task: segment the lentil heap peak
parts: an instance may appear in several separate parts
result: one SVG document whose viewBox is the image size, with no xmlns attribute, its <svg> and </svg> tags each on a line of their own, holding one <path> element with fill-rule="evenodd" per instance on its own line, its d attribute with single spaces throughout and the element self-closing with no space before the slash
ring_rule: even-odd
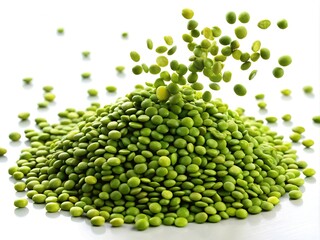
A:
<svg viewBox="0 0 320 240">
<path fill-rule="evenodd" d="M 241 111 L 233 111 L 219 99 L 213 99 L 209 91 L 202 92 L 202 84 L 197 81 L 197 72 L 202 72 L 212 80 L 216 89 L 220 80 L 230 81 L 232 72 L 221 73 L 224 58 L 237 50 L 239 44 L 228 37 L 220 38 L 221 43 L 229 46 L 222 55 L 213 54 L 214 60 L 207 57 L 209 53 L 218 52 L 215 37 L 220 36 L 221 31 L 217 26 L 214 30 L 204 29 L 202 33 L 207 37 L 197 46 L 191 40 L 197 36 L 196 28 L 197 24 L 193 19 L 189 26 L 192 34 L 184 37 L 191 45 L 194 56 L 190 67 L 171 61 L 172 74 L 160 70 L 169 63 L 166 58 L 158 58 L 157 65 L 137 65 L 132 69 L 138 73 L 149 71 L 162 77 L 151 84 L 141 85 L 132 92 L 108 105 L 93 104 L 84 111 L 77 111 L 71 107 L 59 113 L 60 123 L 50 124 L 44 119 L 38 117 L 36 121 L 40 130 L 26 130 L 25 134 L 30 142 L 30 147 L 23 149 L 17 163 L 8 170 L 16 181 L 15 188 L 18 192 L 27 189 L 27 197 L 36 203 L 45 203 L 47 212 L 69 211 L 72 217 L 86 216 L 94 226 L 101 226 L 107 221 L 115 228 L 127 223 L 133 224 L 137 230 L 146 230 L 149 226 L 170 225 L 183 227 L 190 223 L 218 222 L 229 217 L 245 218 L 250 214 L 257 214 L 263 211 L 270 211 L 287 191 L 291 199 L 301 198 L 300 186 L 305 182 L 300 176 L 299 168 L 306 168 L 306 163 L 297 161 L 296 151 L 275 132 L 254 117 L 244 116 Z M 243 85 L 235 85 L 235 92 L 241 96 L 247 92 Z M 186 19 L 191 19 L 194 15 L 192 10 L 185 9 L 181 12 Z M 133 50 L 130 55 L 135 62 L 140 62 L 140 55 Z M 27 202 L 19 198 L 15 203 L 15 207 L 25 207 Z M 237 20 L 234 12 L 227 14 L 231 25 Z M 249 22 L 250 16 L 245 12 L 239 18 L 244 23 Z M 240 27 L 235 30 L 239 38 L 244 38 L 246 34 Z M 192 71 L 186 82 L 183 76 L 188 70 Z M 173 41 L 170 36 L 165 36 L 166 42 L 171 45 Z M 147 42 L 149 49 L 153 48 L 153 42 L 149 38 Z M 257 54 L 261 44 L 256 43 L 254 48 Z M 315 172 L 307 169 L 306 174 L 311 177 Z M 251 54 L 247 53 L 244 63 L 248 63 Z M 286 65 L 292 61 L 284 60 L 280 61 Z M 162 53 L 167 49 L 163 47 L 157 51 Z M 239 55 L 241 59 L 244 53 Z"/>
</svg>

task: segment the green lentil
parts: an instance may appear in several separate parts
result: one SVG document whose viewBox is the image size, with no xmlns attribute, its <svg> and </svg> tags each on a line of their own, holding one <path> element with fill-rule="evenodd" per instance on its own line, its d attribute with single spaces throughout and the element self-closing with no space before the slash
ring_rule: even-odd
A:
<svg viewBox="0 0 320 240">
<path fill-rule="evenodd" d="M 20 118 L 22 120 L 26 120 L 30 117 L 30 113 L 28 112 L 22 112 L 18 114 L 18 118 Z"/>
<path fill-rule="evenodd" d="M 311 139 L 304 139 L 302 142 L 303 145 L 307 148 L 309 148 L 314 145 L 314 141 Z"/>
<path fill-rule="evenodd" d="M 288 21 L 286 19 L 282 19 L 277 22 L 277 26 L 281 29 L 286 29 L 288 26 Z"/>
<path fill-rule="evenodd" d="M 261 102 L 257 102 L 259 103 L 257 104 L 260 109 L 265 109 L 267 107 L 267 103 L 264 101 L 259 101 Z"/>
<path fill-rule="evenodd" d="M 9 139 L 12 141 L 19 141 L 21 138 L 21 134 L 18 132 L 11 132 L 9 135 Z"/>
<path fill-rule="evenodd" d="M 252 70 L 250 74 L 249 75 L 248 79 L 251 80 L 256 76 L 257 72 L 257 70 Z"/>
<path fill-rule="evenodd" d="M 244 209 L 237 209 L 235 212 L 235 216 L 240 219 L 242 219 L 247 218 L 248 214 L 248 212 Z"/>
<path fill-rule="evenodd" d="M 60 35 L 64 34 L 64 28 L 60 27 L 57 29 L 57 33 Z"/>
<path fill-rule="evenodd" d="M 250 20 L 250 14 L 248 12 L 244 11 L 240 13 L 239 12 L 238 19 L 241 23 L 248 23 Z"/>
<path fill-rule="evenodd" d="M 94 217 L 90 219 L 91 224 L 94 226 L 100 226 L 104 225 L 105 221 L 105 218 L 102 216 L 94 216 Z"/>
<path fill-rule="evenodd" d="M 130 54 L 130 58 L 135 62 L 139 62 L 140 61 L 140 57 L 139 53 L 135 51 L 131 51 Z"/>
<path fill-rule="evenodd" d="M 307 85 L 303 87 L 303 89 L 304 93 L 309 94 L 311 94 L 313 91 L 313 87 L 309 85 Z"/>
<path fill-rule="evenodd" d="M 81 74 L 81 77 L 84 79 L 89 79 L 91 77 L 91 73 L 87 72 L 85 72 Z"/>
<path fill-rule="evenodd" d="M 292 130 L 293 132 L 301 134 L 305 132 L 305 128 L 301 126 L 296 126 L 292 128 Z"/>
<path fill-rule="evenodd" d="M 290 96 L 291 94 L 291 90 L 289 89 L 285 89 L 281 90 L 281 93 L 285 96 Z"/>
<path fill-rule="evenodd" d="M 289 198 L 293 200 L 296 200 L 301 198 L 302 196 L 302 192 L 299 190 L 291 190 L 289 193 Z"/>
<path fill-rule="evenodd" d="M 78 217 L 82 216 L 83 212 L 84 212 L 83 208 L 76 206 L 72 206 L 74 207 L 71 207 L 69 211 L 72 217 Z"/>
<path fill-rule="evenodd" d="M 236 13 L 232 11 L 231 11 L 227 13 L 225 17 L 227 22 L 230 24 L 234 24 L 236 22 L 237 18 Z"/>
<path fill-rule="evenodd" d="M 247 91 L 245 87 L 241 84 L 236 84 L 233 89 L 234 89 L 234 91 L 238 96 L 242 96 L 246 95 Z"/>
<path fill-rule="evenodd" d="M 25 190 L 26 186 L 25 182 L 19 181 L 21 182 L 17 182 L 14 184 L 14 188 L 17 192 L 21 192 Z"/>
<path fill-rule="evenodd" d="M 289 114 L 284 114 L 282 117 L 283 121 L 287 121 L 286 122 L 291 120 L 291 115 Z"/>
<path fill-rule="evenodd" d="M 54 213 L 59 211 L 60 209 L 60 205 L 58 203 L 54 202 L 50 202 L 46 204 L 45 207 L 46 211 L 50 213 Z"/>
<path fill-rule="evenodd" d="M 28 200 L 24 198 L 18 198 L 20 199 L 16 199 L 14 202 L 14 206 L 18 208 L 25 208 L 28 204 Z"/>
<path fill-rule="evenodd" d="M 271 21 L 267 19 L 262 19 L 264 20 L 260 20 L 257 25 L 260 29 L 266 29 L 270 27 L 271 23 Z"/>
<path fill-rule="evenodd" d="M 242 39 L 246 37 L 247 35 L 247 29 L 243 26 L 239 26 L 235 28 L 234 31 L 237 38 Z"/>
<path fill-rule="evenodd" d="M 88 89 L 87 92 L 89 96 L 94 97 L 92 96 L 97 96 L 98 95 L 98 91 L 95 89 Z"/>
<path fill-rule="evenodd" d="M 124 219 L 122 218 L 117 217 L 110 220 L 110 222 L 111 226 L 114 227 L 119 227 L 123 225 L 124 223 Z"/>
<path fill-rule="evenodd" d="M 312 168 L 306 168 L 303 170 L 303 174 L 307 177 L 313 177 L 311 176 L 315 175 L 316 171 Z"/>
<path fill-rule="evenodd" d="M 83 50 L 82 55 L 84 58 L 89 58 L 90 54 L 90 51 L 84 51 Z"/>
<path fill-rule="evenodd" d="M 280 78 L 283 77 L 284 73 L 284 72 L 283 68 L 279 67 L 275 67 L 272 72 L 274 77 L 276 78 Z"/>
<path fill-rule="evenodd" d="M 106 86 L 106 91 L 110 93 L 116 92 L 117 90 L 118 89 L 114 86 Z"/>
<path fill-rule="evenodd" d="M 188 220 L 186 218 L 182 217 L 177 217 L 174 222 L 174 225 L 178 227 L 184 227 L 188 224 Z"/>
<path fill-rule="evenodd" d="M 147 45 L 147 48 L 150 50 L 154 49 L 153 48 L 153 41 L 151 39 L 147 39 L 146 41 Z"/>
<path fill-rule="evenodd" d="M 278 60 L 279 65 L 283 66 L 287 66 L 291 64 L 292 63 L 292 59 L 289 55 L 286 55 L 279 57 Z"/>
<path fill-rule="evenodd" d="M 256 94 L 255 97 L 256 100 L 260 100 L 264 99 L 265 95 L 261 93 L 262 94 Z"/>
<path fill-rule="evenodd" d="M 125 69 L 125 66 L 119 65 L 120 66 L 116 66 L 115 69 L 119 74 L 123 73 Z"/>
<path fill-rule="evenodd" d="M 22 79 L 25 84 L 31 84 L 33 80 L 33 78 L 29 77 L 24 78 Z"/>
<path fill-rule="evenodd" d="M 292 141 L 293 142 L 298 142 L 301 138 L 301 134 L 299 133 L 293 132 L 295 133 L 292 133 L 289 137 Z"/>
<path fill-rule="evenodd" d="M 268 116 L 265 118 L 268 123 L 276 123 L 277 121 L 277 117 L 272 116 Z"/>
<path fill-rule="evenodd" d="M 146 230 L 149 226 L 149 221 L 146 219 L 140 219 L 136 221 L 135 224 L 135 228 L 140 231 Z"/>
<path fill-rule="evenodd" d="M 182 15 L 185 19 L 189 19 L 193 18 L 194 14 L 194 11 L 192 9 L 188 8 L 184 8 L 182 11 Z"/>
<path fill-rule="evenodd" d="M 260 51 L 260 55 L 262 59 L 267 60 L 269 59 L 271 54 L 270 55 L 270 50 L 266 48 L 261 48 Z"/>
<path fill-rule="evenodd" d="M 314 123 L 320 123 L 320 115 L 316 115 L 318 116 L 313 116 L 312 119 Z"/>
</svg>

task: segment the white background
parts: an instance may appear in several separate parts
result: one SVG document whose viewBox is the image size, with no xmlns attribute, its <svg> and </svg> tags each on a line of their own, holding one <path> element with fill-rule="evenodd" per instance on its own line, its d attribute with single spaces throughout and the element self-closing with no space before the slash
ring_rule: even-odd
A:
<svg viewBox="0 0 320 240">
<path fill-rule="evenodd" d="M 239 1 L 189 0 L 135 1 L 131 0 L 105 1 L 64 1 L 60 0 L 52 1 L 8 1 L 0 0 L 0 67 L 1 71 L 0 82 L 0 145 L 8 149 L 6 156 L 0 158 L 0 239 L 107 239 L 112 240 L 187 239 L 284 239 L 309 240 L 320 239 L 319 181 L 318 177 L 320 173 L 319 165 L 320 127 L 312 122 L 312 116 L 320 115 L 319 50 L 319 0 L 294 1 L 290 0 L 280 1 Z M 181 35 L 186 32 L 186 20 L 181 17 L 181 11 L 185 6 L 195 10 L 195 18 L 201 27 L 219 25 L 225 34 L 233 36 L 233 28 L 239 24 L 230 25 L 225 22 L 224 18 L 226 11 L 248 11 L 251 15 L 251 20 L 247 25 L 248 37 L 240 42 L 244 49 L 250 49 L 252 41 L 260 39 L 263 46 L 271 50 L 271 59 L 267 61 L 260 60 L 252 69 L 258 69 L 258 74 L 251 82 L 247 78 L 250 70 L 243 72 L 239 70 L 239 64 L 232 60 L 227 62 L 225 68 L 233 71 L 233 79 L 229 84 L 222 84 L 222 89 L 213 96 L 223 99 L 231 108 L 242 107 L 246 109 L 245 114 L 261 119 L 272 115 L 278 117 L 278 123 L 269 125 L 287 140 L 293 126 L 303 125 L 306 129 L 303 137 L 314 139 L 315 145 L 308 150 L 299 144 L 292 145 L 298 150 L 299 158 L 308 162 L 309 166 L 315 168 L 318 173 L 315 177 L 308 179 L 302 189 L 304 194 L 302 199 L 291 201 L 285 195 L 273 211 L 251 216 L 244 220 L 231 219 L 215 224 L 189 224 L 186 228 L 165 227 L 151 228 L 141 233 L 133 229 L 131 224 L 120 228 L 111 228 L 109 223 L 102 227 L 93 227 L 87 219 L 79 218 L 73 219 L 66 212 L 47 214 L 43 206 L 30 203 L 26 209 L 14 209 L 13 200 L 24 195 L 13 190 L 14 181 L 9 177 L 7 170 L 18 159 L 20 152 L 25 146 L 25 137 L 14 143 L 9 141 L 8 134 L 13 131 L 23 132 L 25 128 L 34 128 L 34 118 L 39 117 L 46 117 L 50 123 L 58 122 L 57 113 L 70 106 L 82 110 L 89 106 L 90 102 L 111 103 L 117 98 L 131 91 L 135 84 L 154 80 L 152 75 L 134 76 L 131 72 L 132 63 L 129 57 L 129 51 L 135 50 L 141 53 L 142 62 L 154 63 L 156 54 L 147 50 L 145 42 L 148 37 L 153 39 L 155 46 L 163 44 L 163 35 L 172 35 L 178 47 L 178 51 L 174 58 L 187 64 L 189 55 L 185 43 L 181 41 Z M 270 72 L 277 64 L 277 57 L 289 53 L 293 59 L 292 64 L 285 68 L 284 78 L 275 79 Z M 57 98 L 46 110 L 37 109 L 37 103 L 43 100 L 43 85 L 52 85 Z M 249 91 L 245 97 L 237 97 L 231 89 L 235 83 L 244 83 Z M 258 93 L 264 93 L 268 105 L 266 111 L 260 111 L 254 96 Z M 267 30 L 260 30 L 256 25 L 258 21 L 265 18 L 271 19 L 273 25 Z M 20 123 L 17 114 L 23 111 L 31 112 L 30 121 Z M 277 29 L 276 22 L 285 17 L 289 23 L 288 29 L 284 30 Z M 89 87 L 99 89 L 99 97 L 89 98 L 86 91 Z M 108 85 L 115 85 L 119 88 L 117 94 L 107 94 L 104 87 Z M 306 85 L 313 85 L 314 93 L 310 95 L 304 94 L 301 88 Z M 119 76 L 115 70 L 116 65 L 126 65 L 125 75 Z M 280 117 L 286 113 L 292 114 L 292 121 L 284 124 Z M 292 90 L 292 97 L 283 97 L 280 92 L 284 87 Z M 33 77 L 32 86 L 25 86 L 21 80 L 25 77 Z M 90 60 L 83 60 L 81 52 L 86 50 L 91 51 Z M 92 76 L 90 80 L 81 80 L 82 72 L 91 72 Z M 66 30 L 63 36 L 56 35 L 56 29 L 62 27 Z M 122 32 L 128 32 L 129 39 L 121 39 Z"/>
</svg>

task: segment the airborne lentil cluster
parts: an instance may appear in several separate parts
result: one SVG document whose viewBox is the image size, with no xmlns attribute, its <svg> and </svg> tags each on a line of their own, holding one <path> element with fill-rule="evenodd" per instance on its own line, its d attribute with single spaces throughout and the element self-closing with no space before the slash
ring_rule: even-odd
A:
<svg viewBox="0 0 320 240">
<path fill-rule="evenodd" d="M 192 54 L 189 67 L 175 60 L 169 61 L 168 57 L 174 54 L 177 48 L 169 35 L 164 37 L 166 46 L 155 47 L 155 51 L 160 54 L 153 65 L 139 64 L 140 56 L 136 51 L 129 52 L 131 59 L 137 63 L 131 70 L 137 75 L 143 72 L 159 75 L 155 81 L 144 86 L 140 85 L 132 92 L 105 106 L 95 103 L 83 111 L 69 108 L 59 113 L 60 121 L 52 125 L 42 118 L 35 118 L 39 130 L 25 129 L 25 135 L 30 143 L 30 147 L 23 149 L 15 165 L 9 169 L 9 174 L 17 181 L 14 186 L 15 190 L 21 192 L 27 190 L 26 196 L 36 204 L 45 204 L 46 212 L 69 211 L 72 217 L 88 217 L 93 225 L 100 226 L 108 222 L 114 227 L 119 227 L 125 223 L 133 224 L 137 230 L 146 230 L 149 226 L 172 225 L 182 228 L 191 222 L 201 223 L 208 222 L 215 223 L 230 217 L 245 218 L 250 214 L 257 214 L 263 211 L 270 211 L 279 203 L 282 196 L 287 193 L 291 199 L 299 199 L 302 195 L 300 188 L 304 183 L 300 169 L 307 178 L 313 176 L 316 172 L 308 167 L 305 161 L 298 161 L 296 151 L 291 147 L 291 143 L 283 141 L 283 137 L 274 132 L 260 120 L 243 115 L 241 111 L 232 110 L 220 99 L 214 99 L 210 90 L 202 92 L 203 86 L 198 75 L 200 72 L 211 80 L 209 87 L 213 90 L 220 90 L 219 81 L 230 82 L 232 75 L 230 71 L 223 71 L 225 59 L 230 56 L 241 62 L 241 69 L 246 70 L 260 58 L 267 60 L 270 56 L 270 51 L 266 48 L 261 48 L 261 41 L 255 41 L 252 45 L 252 52 L 241 52 L 239 41 L 228 36 L 223 36 L 220 27 L 197 29 L 198 24 L 193 18 L 194 12 L 190 9 L 183 9 L 182 14 L 188 21 L 187 27 L 190 32 L 183 34 L 183 38 Z M 239 13 L 228 12 L 225 20 L 232 25 L 238 20 L 244 24 L 250 21 L 250 15 L 246 12 Z M 283 66 L 288 66 L 292 60 L 288 55 L 279 58 L 279 66 L 272 71 L 276 78 L 283 75 Z M 247 34 L 246 26 L 238 26 L 234 31 L 237 38 L 242 40 Z M 291 136 L 292 141 L 299 141 L 304 128 L 297 126 Z M 246 88 L 240 84 L 236 84 L 233 89 L 238 96 L 246 95 Z M 55 95 L 49 92 L 54 88 L 46 86 L 45 101 L 54 101 Z M 29 202 L 25 199 L 18 199 L 13 203 L 17 208 L 26 207 Z M 262 20 L 257 26 L 265 30 L 272 23 L 268 20 Z M 278 22 L 279 28 L 284 29 L 289 25 L 285 19 Z M 313 141 L 309 138 L 302 143 L 307 147 L 312 147 Z M 29 114 L 24 112 L 18 115 L 24 121 L 29 118 Z M 148 38 L 147 46 L 150 51 L 154 48 L 152 40 Z M 89 89 L 88 94 L 93 97 L 98 94 L 97 90 Z M 14 141 L 21 137 L 13 132 L 9 137 Z M 253 79 L 258 70 L 253 70 L 249 76 L 249 80 Z M 116 91 L 115 87 L 107 85 L 106 90 L 110 92 Z M 90 78 L 91 74 L 86 72 L 81 75 L 83 79 Z M 204 37 L 198 44 L 194 40 L 202 35 Z M 275 122 L 277 118 L 269 117 L 266 121 Z M 291 116 L 287 113 L 282 119 L 290 120 Z M 0 148 L 0 156 L 6 153 L 6 149 Z M 116 71 L 122 72 L 125 67 L 119 66 Z M 260 94 L 255 97 L 260 100 L 265 96 Z M 90 52 L 86 51 L 82 55 L 87 58 Z M 170 71 L 161 70 L 170 65 Z M 314 122 L 319 121 L 319 117 L 315 117 Z M 259 107 L 265 107 L 261 101 Z M 63 29 L 57 30 L 62 35 Z"/>
</svg>

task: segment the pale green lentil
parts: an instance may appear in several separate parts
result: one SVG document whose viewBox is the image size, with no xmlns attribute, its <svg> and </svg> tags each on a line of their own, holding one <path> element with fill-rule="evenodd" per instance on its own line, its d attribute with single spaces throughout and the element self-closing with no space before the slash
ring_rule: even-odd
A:
<svg viewBox="0 0 320 240">
<path fill-rule="evenodd" d="M 309 148 L 313 146 L 314 145 L 314 141 L 311 139 L 304 139 L 302 142 L 303 145 L 307 148 Z"/>
<path fill-rule="evenodd" d="M 140 219 L 136 221 L 135 224 L 135 228 L 140 231 L 146 230 L 149 226 L 149 221 L 146 219 Z"/>
<path fill-rule="evenodd" d="M 0 156 L 4 156 L 7 152 L 7 149 L 2 147 L 0 147 Z"/>
<path fill-rule="evenodd" d="M 291 120 L 291 118 L 292 118 L 290 114 L 284 114 L 282 117 L 283 121 L 287 121 L 286 122 Z"/>
<path fill-rule="evenodd" d="M 291 94 L 291 90 L 289 89 L 282 89 L 281 92 L 284 96 L 290 96 Z"/>
<path fill-rule="evenodd" d="M 243 26 L 239 26 L 235 28 L 234 31 L 237 38 L 242 39 L 246 37 L 247 35 L 247 29 Z"/>
<path fill-rule="evenodd" d="M 21 138 L 21 134 L 18 132 L 11 132 L 9 135 L 9 139 L 12 141 L 19 141 Z"/>
<path fill-rule="evenodd" d="M 28 200 L 24 198 L 18 198 L 20 199 L 16 199 L 14 202 L 14 206 L 18 208 L 25 208 L 28 204 Z"/>
<path fill-rule="evenodd" d="M 81 74 L 81 77 L 84 79 L 89 79 L 91 77 L 91 73 L 89 72 L 85 72 Z"/>
<path fill-rule="evenodd" d="M 123 73 L 125 69 L 125 66 L 119 65 L 120 66 L 116 66 L 115 69 L 118 73 Z"/>
<path fill-rule="evenodd" d="M 113 93 L 117 91 L 117 88 L 114 86 L 109 85 L 111 86 L 106 86 L 106 91 L 110 93 Z"/>
<path fill-rule="evenodd" d="M 88 89 L 87 92 L 89 96 L 97 96 L 98 95 L 98 91 L 95 89 Z"/>
<path fill-rule="evenodd" d="M 277 121 L 277 117 L 272 116 L 268 116 L 265 118 L 268 123 L 276 123 Z"/>
<path fill-rule="evenodd" d="M 140 54 L 139 53 L 135 51 L 131 51 L 130 54 L 130 58 L 135 62 L 139 62 L 140 60 Z"/>
<path fill-rule="evenodd" d="M 296 200 L 301 198 L 302 196 L 302 192 L 299 190 L 291 190 L 289 193 L 289 198 L 293 200 Z"/>
<path fill-rule="evenodd" d="M 52 213 L 58 212 L 60 210 L 60 206 L 59 203 L 55 202 L 48 202 L 50 203 L 46 203 L 45 208 L 47 212 Z"/>
<path fill-rule="evenodd" d="M 192 9 L 188 8 L 184 8 L 182 11 L 182 15 L 185 19 L 189 19 L 193 18 L 194 14 L 194 11 Z"/>
<path fill-rule="evenodd" d="M 228 12 L 225 16 L 226 20 L 229 24 L 234 24 L 236 22 L 237 18 L 236 13 L 232 11 Z"/>
<path fill-rule="evenodd" d="M 270 27 L 271 23 L 271 21 L 267 19 L 262 19 L 264 20 L 260 20 L 257 25 L 260 29 L 266 29 Z"/>
<path fill-rule="evenodd" d="M 122 218 L 117 217 L 110 220 L 110 222 L 111 226 L 114 227 L 119 227 L 123 225 L 124 223 L 124 219 Z"/>
<path fill-rule="evenodd" d="M 302 126 L 296 126 L 292 128 L 292 131 L 297 133 L 301 134 L 305 132 L 305 128 Z"/>
<path fill-rule="evenodd" d="M 306 168 L 303 170 L 303 174 L 307 177 L 311 177 L 315 175 L 316 173 L 315 169 L 311 168 Z"/>
<path fill-rule="evenodd" d="M 18 114 L 18 118 L 20 118 L 22 120 L 26 120 L 30 117 L 30 113 L 28 112 L 22 112 Z"/>
</svg>

